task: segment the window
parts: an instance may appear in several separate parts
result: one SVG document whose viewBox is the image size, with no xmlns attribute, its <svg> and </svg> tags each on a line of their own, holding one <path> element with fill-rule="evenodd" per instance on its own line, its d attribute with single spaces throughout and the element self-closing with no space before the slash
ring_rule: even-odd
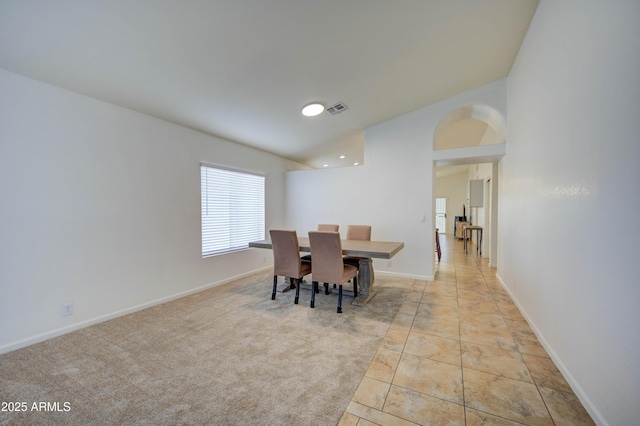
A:
<svg viewBox="0 0 640 426">
<path fill-rule="evenodd" d="M 265 211 L 264 194 L 265 178 L 262 176 L 218 168 L 201 164 L 201 198 L 202 220 L 202 257 L 248 248 L 248 242 L 264 239 L 265 231 Z"/>
</svg>

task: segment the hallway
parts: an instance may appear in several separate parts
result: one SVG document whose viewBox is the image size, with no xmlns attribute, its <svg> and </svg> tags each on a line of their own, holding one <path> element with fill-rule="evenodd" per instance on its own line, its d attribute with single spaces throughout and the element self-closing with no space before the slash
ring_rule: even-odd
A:
<svg viewBox="0 0 640 426">
<path fill-rule="evenodd" d="M 340 421 L 338 425 L 484 425 L 588 425 L 594 423 L 495 276 L 496 270 L 488 267 L 486 258 L 478 258 L 474 244 L 466 256 L 461 242 L 450 235 L 441 235 L 442 261 L 436 264 L 435 281 L 416 280 L 402 307 Z"/>
</svg>

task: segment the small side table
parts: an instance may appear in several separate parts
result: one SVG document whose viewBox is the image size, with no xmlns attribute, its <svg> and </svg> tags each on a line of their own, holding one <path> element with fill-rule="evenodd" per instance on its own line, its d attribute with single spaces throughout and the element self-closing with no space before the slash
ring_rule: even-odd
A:
<svg viewBox="0 0 640 426">
<path fill-rule="evenodd" d="M 469 253 L 468 252 L 468 244 L 467 239 L 472 237 L 472 234 L 474 230 L 476 231 L 477 241 L 477 250 L 481 256 L 482 252 L 482 247 L 483 229 L 481 226 L 477 226 L 467 225 L 469 226 L 464 226 L 463 230 L 464 236 L 464 244 L 465 254 Z"/>
</svg>

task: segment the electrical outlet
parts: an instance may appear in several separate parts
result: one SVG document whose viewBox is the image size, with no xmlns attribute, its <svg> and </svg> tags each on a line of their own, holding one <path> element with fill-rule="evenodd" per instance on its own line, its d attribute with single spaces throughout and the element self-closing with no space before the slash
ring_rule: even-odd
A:
<svg viewBox="0 0 640 426">
<path fill-rule="evenodd" d="M 390 260 L 388 260 L 387 265 L 388 267 L 392 267 L 392 261 Z"/>
<path fill-rule="evenodd" d="M 68 304 L 63 304 L 61 310 L 62 316 L 68 316 L 72 314 L 72 304 L 70 303 Z"/>
</svg>

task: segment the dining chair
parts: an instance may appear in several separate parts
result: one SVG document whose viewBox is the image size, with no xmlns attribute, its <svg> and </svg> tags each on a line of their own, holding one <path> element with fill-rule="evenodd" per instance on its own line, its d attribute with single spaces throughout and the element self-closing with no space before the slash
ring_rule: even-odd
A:
<svg viewBox="0 0 640 426">
<path fill-rule="evenodd" d="M 290 279 L 290 289 L 295 286 L 296 292 L 294 303 L 298 305 L 299 297 L 300 284 L 302 277 L 311 273 L 311 262 L 306 261 L 302 261 L 299 255 L 299 245 L 296 230 L 270 230 L 274 260 L 274 277 L 272 295 L 271 299 L 275 301 L 277 286 L 277 276 L 283 276 Z"/>
<path fill-rule="evenodd" d="M 315 295 L 318 289 L 318 283 L 321 282 L 338 285 L 338 298 L 337 313 L 342 313 L 342 306 L 343 284 L 352 279 L 354 296 L 357 297 L 357 268 L 352 265 L 348 265 L 343 262 L 341 241 L 339 232 L 327 232 L 309 231 L 309 241 L 313 258 L 312 287 L 310 307 L 314 309 L 315 299 Z"/>
<path fill-rule="evenodd" d="M 317 231 L 330 232 L 338 232 L 339 230 L 339 225 L 335 224 L 318 224 L 317 229 Z"/>
<path fill-rule="evenodd" d="M 365 225 L 348 225 L 346 237 L 347 240 L 371 241 L 371 226 Z M 359 270 L 359 266 L 361 257 L 353 256 L 344 256 L 344 262 L 351 265 L 356 266 Z M 374 282 L 374 277 L 373 262 L 374 261 L 370 260 L 370 272 L 371 282 Z"/>
<path fill-rule="evenodd" d="M 338 232 L 339 230 L 339 225 L 335 224 L 318 224 L 317 227 L 317 231 L 328 232 Z M 311 261 L 311 255 L 306 255 L 302 256 L 302 261 Z M 328 290 L 324 291 L 328 294 Z"/>
</svg>

